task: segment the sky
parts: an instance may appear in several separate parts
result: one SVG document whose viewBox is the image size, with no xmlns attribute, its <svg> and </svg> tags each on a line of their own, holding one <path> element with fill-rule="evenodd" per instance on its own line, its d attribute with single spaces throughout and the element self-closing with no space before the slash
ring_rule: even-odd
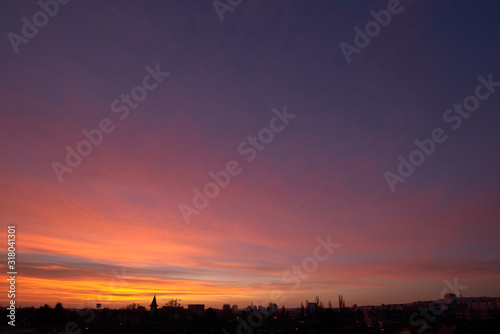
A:
<svg viewBox="0 0 500 334">
<path fill-rule="evenodd" d="M 0 187 L 1 247 L 7 256 L 7 226 L 16 226 L 16 302 L 18 306 L 63 305 L 70 308 L 102 303 L 104 307 L 122 307 L 133 302 L 148 306 L 155 293 L 160 306 L 177 297 L 184 305 L 201 303 L 208 306 L 266 304 L 271 301 L 293 308 L 316 296 L 336 306 L 338 295 L 343 295 L 347 306 L 388 304 L 438 299 L 446 292 L 462 292 L 464 297 L 500 297 L 500 157 L 500 63 L 498 2 L 492 1 L 278 1 L 68 1 L 45 0 L 4 2 L 0 17 L 0 100 Z M 0 304 L 8 305 L 8 286 L 3 280 Z M 8 270 L 5 255 L 0 265 L 5 277 Z"/>
</svg>

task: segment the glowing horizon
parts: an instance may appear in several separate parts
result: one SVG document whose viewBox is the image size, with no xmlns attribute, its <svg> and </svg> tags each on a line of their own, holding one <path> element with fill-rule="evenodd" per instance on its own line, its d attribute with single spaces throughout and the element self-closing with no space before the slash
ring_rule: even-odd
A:
<svg viewBox="0 0 500 334">
<path fill-rule="evenodd" d="M 496 4 L 441 4 L 401 1 L 404 9 L 347 63 L 339 43 L 355 44 L 356 27 L 362 27 L 373 18 L 369 11 L 387 9 L 387 3 L 363 4 L 344 1 L 313 4 L 281 2 L 260 5 L 247 0 L 220 19 L 211 2 L 195 3 L 160 2 L 115 4 L 74 1 L 60 7 L 57 14 L 16 52 L 5 37 L 1 57 L 2 81 L 0 207 L 2 218 L 1 240 L 7 240 L 7 225 L 16 225 L 17 269 L 17 305 L 77 307 L 86 302 L 116 309 L 135 302 L 148 307 L 155 292 L 160 307 L 171 299 L 218 308 L 227 303 L 242 308 L 257 302 L 266 306 L 275 291 L 282 291 L 285 297 L 276 303 L 291 308 L 316 297 L 336 307 L 338 294 L 343 296 L 348 307 L 440 299 L 445 280 L 457 280 L 466 287 L 462 295 L 500 297 L 500 243 L 499 112 L 499 83 Z M 420 142 L 431 137 L 434 128 L 442 128 L 447 137 L 424 161 L 391 191 L 384 174 L 387 170 L 397 174 L 400 156 L 409 161 Z M 12 31 L 20 35 L 24 17 L 31 19 L 40 8 L 37 2 L 7 4 L 1 26 L 5 36 Z M 327 239 L 340 245 L 332 254 L 317 253 L 318 238 Z M 473 103 L 477 91 L 483 97 L 474 112 L 452 111 L 455 104 Z M 182 204 L 190 206 L 189 225 L 178 208 Z M 452 115 L 462 123 L 459 130 L 445 120 Z M 295 271 L 305 263 L 311 270 L 302 275 Z M 67 160 L 68 148 L 82 157 Z M 223 170 L 231 179 L 212 176 Z M 207 198 L 196 203 L 197 190 Z M 10 302 L 2 292 L 0 305 Z M 59 178 L 53 162 L 63 171 Z M 0 267 L 6 273 L 6 260 Z"/>
</svg>

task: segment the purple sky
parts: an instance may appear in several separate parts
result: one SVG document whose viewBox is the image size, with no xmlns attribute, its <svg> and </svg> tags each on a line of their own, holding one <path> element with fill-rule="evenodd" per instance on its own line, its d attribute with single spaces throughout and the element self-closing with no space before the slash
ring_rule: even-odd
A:
<svg viewBox="0 0 500 334">
<path fill-rule="evenodd" d="M 458 277 L 464 296 L 500 296 L 500 201 L 499 155 L 500 83 L 499 6 L 496 2 L 446 1 L 365 1 L 245 1 L 224 13 L 222 22 L 210 1 L 69 1 L 32 37 L 13 47 L 11 32 L 22 38 L 23 16 L 30 22 L 41 8 L 37 2 L 7 1 L 2 8 L 0 25 L 4 38 L 0 49 L 1 145 L 0 207 L 5 241 L 8 225 L 16 225 L 20 283 L 17 299 L 23 306 L 60 302 L 70 307 L 94 299 L 113 307 L 135 302 L 147 305 L 155 292 L 161 304 L 172 298 L 219 307 L 224 303 L 247 305 L 257 300 L 266 305 L 272 291 L 284 291 L 279 305 L 294 306 L 317 295 L 326 302 L 342 294 L 348 305 L 385 304 L 440 298 L 446 281 Z M 385 177 L 387 170 L 398 177 L 399 156 L 408 161 L 418 147 L 413 141 L 429 139 L 438 127 L 447 141 L 431 144 L 436 147 L 414 171 L 391 189 Z M 369 13 L 388 9 L 388 3 L 400 12 L 347 61 L 339 45 L 343 42 L 355 47 L 355 27 L 362 29 L 375 18 Z M 287 271 L 314 258 L 318 238 L 328 238 L 341 245 L 307 273 L 296 287 Z M 104 134 L 75 167 L 66 162 L 67 148 L 78 151 L 78 144 L 87 139 L 82 132 L 99 128 L 104 119 L 113 130 Z M 236 171 L 212 199 L 203 189 L 213 181 L 209 173 L 224 170 L 232 160 Z M 140 96 L 141 92 L 148 96 L 127 105 L 124 95 Z M 454 111 L 465 99 L 472 111 Z M 195 188 L 207 197 L 194 204 Z M 150 75 L 156 68 L 170 75 L 156 78 Z M 125 282 L 109 286 L 119 272 Z M 290 118 L 282 120 L 285 108 Z"/>
</svg>

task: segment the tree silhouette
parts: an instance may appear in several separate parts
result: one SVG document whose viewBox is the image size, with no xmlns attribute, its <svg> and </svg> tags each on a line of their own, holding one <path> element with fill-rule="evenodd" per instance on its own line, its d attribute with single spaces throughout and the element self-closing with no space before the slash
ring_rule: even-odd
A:
<svg viewBox="0 0 500 334">
<path fill-rule="evenodd" d="M 126 306 L 127 311 L 128 310 L 136 310 L 139 305 L 135 303 L 133 303 Z"/>
<path fill-rule="evenodd" d="M 54 314 L 55 318 L 61 321 L 63 321 L 65 318 L 65 311 L 61 302 L 58 302 L 55 306 L 54 310 Z"/>
<path fill-rule="evenodd" d="M 323 304 L 320 300 L 319 296 L 316 296 L 315 299 L 316 305 L 318 309 L 322 309 L 323 308 Z"/>
<path fill-rule="evenodd" d="M 171 299 L 170 301 L 165 304 L 165 306 L 176 307 L 180 307 L 182 306 L 180 302 L 181 300 L 176 298 L 175 299 Z"/>
<path fill-rule="evenodd" d="M 342 311 L 345 309 L 345 300 L 344 300 L 342 295 L 339 295 L 338 299 L 339 305 L 339 310 Z"/>
</svg>

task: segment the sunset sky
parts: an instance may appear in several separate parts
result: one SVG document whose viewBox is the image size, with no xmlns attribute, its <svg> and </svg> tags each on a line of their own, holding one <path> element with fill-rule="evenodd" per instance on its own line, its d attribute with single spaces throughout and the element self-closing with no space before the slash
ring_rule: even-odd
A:
<svg viewBox="0 0 500 334">
<path fill-rule="evenodd" d="M 2 38 L 0 50 L 0 153 L 0 205 L 2 252 L 7 253 L 7 226 L 16 225 L 17 277 L 16 303 L 22 306 L 62 303 L 67 308 L 100 302 L 105 307 L 122 307 L 133 302 L 148 306 L 155 292 L 160 306 L 175 297 L 183 304 L 199 303 L 218 308 L 227 303 L 244 307 L 252 303 L 266 305 L 275 291 L 284 292 L 277 304 L 294 307 L 317 296 L 335 306 L 340 293 L 348 306 L 385 304 L 439 299 L 446 283 L 458 278 L 464 296 L 500 296 L 500 82 L 500 3 L 493 1 L 400 1 L 398 14 L 347 61 L 339 44 L 344 42 L 355 47 L 355 26 L 364 30 L 372 14 L 388 8 L 388 1 L 244 1 L 219 16 L 211 1 L 72 1 L 59 7 L 35 35 L 13 47 L 11 32 L 22 37 L 23 17 L 33 23 L 33 15 L 42 10 L 37 1 L 9 1 L 3 4 L 0 19 Z M 385 172 L 398 173 L 400 154 L 406 161 L 417 146 L 414 141 L 430 138 L 437 127 L 445 138 L 413 173 L 390 189 Z M 204 209 L 194 207 L 195 188 L 203 192 L 206 184 L 213 181 L 209 173 L 226 170 L 228 163 L 238 170 Z M 67 165 L 66 155 L 87 137 L 82 132 L 100 128 L 110 129 L 75 168 Z M 321 247 L 322 260 L 295 285 L 292 270 L 310 262 L 327 236 L 339 246 L 330 254 Z M 448 111 L 479 91 L 483 97 L 470 114 Z M 7 305 L 7 285 L 3 279 L 0 304 Z M 252 147 L 250 135 L 268 141 Z M 132 93 L 142 101 L 123 102 Z M 180 212 L 189 205 L 188 220 Z M 5 254 L 0 270 L 7 272 Z M 55 172 L 62 165 L 67 166 L 63 174 Z"/>
</svg>

